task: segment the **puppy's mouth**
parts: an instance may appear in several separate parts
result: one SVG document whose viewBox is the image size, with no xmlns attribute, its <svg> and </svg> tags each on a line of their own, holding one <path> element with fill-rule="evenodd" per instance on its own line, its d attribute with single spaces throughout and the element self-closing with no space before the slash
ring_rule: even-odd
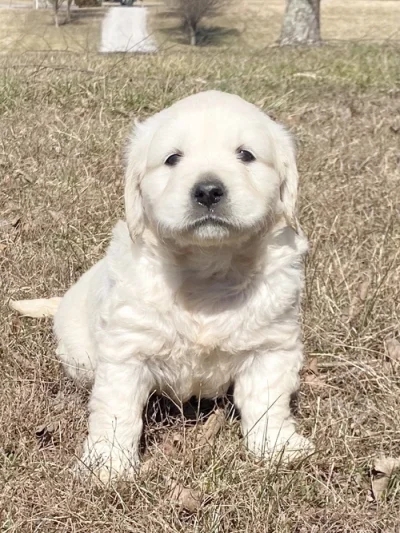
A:
<svg viewBox="0 0 400 533">
<path fill-rule="evenodd" d="M 219 216 L 211 214 L 209 214 L 198 218 L 195 220 L 188 223 L 186 227 L 188 231 L 193 231 L 197 229 L 210 227 L 219 227 L 229 229 L 237 229 L 235 225 L 224 217 Z"/>
</svg>

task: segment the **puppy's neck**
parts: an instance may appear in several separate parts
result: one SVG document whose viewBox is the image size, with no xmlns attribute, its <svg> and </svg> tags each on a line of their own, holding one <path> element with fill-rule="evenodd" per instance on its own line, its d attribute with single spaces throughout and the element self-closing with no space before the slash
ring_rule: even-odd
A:
<svg viewBox="0 0 400 533">
<path fill-rule="evenodd" d="M 252 277 L 263 269 L 266 258 L 266 250 L 268 242 L 266 231 L 265 230 L 251 236 L 246 240 L 233 244 L 203 247 L 198 245 L 188 245 L 182 246 L 173 241 L 161 241 L 151 232 L 144 232 L 143 239 L 146 246 L 153 256 L 158 256 L 161 260 L 160 264 L 165 265 L 166 269 L 175 271 L 186 282 L 192 279 L 193 283 L 206 282 L 223 282 L 231 285 L 243 283 L 244 279 L 251 281 Z"/>
<path fill-rule="evenodd" d="M 233 245 L 223 245 L 203 248 L 199 246 L 190 246 L 183 248 L 173 250 L 173 258 L 176 265 L 188 276 L 199 279 L 230 280 L 237 280 L 243 276 L 249 277 L 260 268 L 260 259 L 262 255 L 261 250 L 264 239 L 260 236 L 253 236 L 252 238 L 235 246 Z"/>
</svg>

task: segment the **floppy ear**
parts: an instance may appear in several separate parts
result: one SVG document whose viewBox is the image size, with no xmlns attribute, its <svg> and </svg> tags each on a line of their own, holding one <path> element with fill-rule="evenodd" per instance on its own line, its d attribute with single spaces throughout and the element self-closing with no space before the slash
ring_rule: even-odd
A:
<svg viewBox="0 0 400 533">
<path fill-rule="evenodd" d="M 298 224 L 296 216 L 296 206 L 299 180 L 296 163 L 295 148 L 291 135 L 279 124 L 273 122 L 271 131 L 275 148 L 275 163 L 276 169 L 280 178 L 280 198 L 282 205 L 282 212 L 288 224 L 296 231 L 298 230 Z"/>
<path fill-rule="evenodd" d="M 145 226 L 144 213 L 140 185 L 145 172 L 146 166 L 147 152 L 148 144 L 146 123 L 139 123 L 135 121 L 134 130 L 127 148 L 127 161 L 125 177 L 125 191 L 124 195 L 125 203 L 125 212 L 126 220 L 131 238 L 134 242 L 143 232 Z"/>
</svg>

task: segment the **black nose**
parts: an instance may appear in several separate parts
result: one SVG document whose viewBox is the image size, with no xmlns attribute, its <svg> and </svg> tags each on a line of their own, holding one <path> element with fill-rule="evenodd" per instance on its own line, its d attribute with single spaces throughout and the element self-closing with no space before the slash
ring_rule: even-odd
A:
<svg viewBox="0 0 400 533">
<path fill-rule="evenodd" d="M 208 208 L 220 202 L 223 198 L 225 194 L 225 190 L 223 184 L 218 181 L 209 181 L 205 182 L 201 182 L 195 185 L 193 193 L 194 200 L 199 204 L 204 206 Z"/>
</svg>

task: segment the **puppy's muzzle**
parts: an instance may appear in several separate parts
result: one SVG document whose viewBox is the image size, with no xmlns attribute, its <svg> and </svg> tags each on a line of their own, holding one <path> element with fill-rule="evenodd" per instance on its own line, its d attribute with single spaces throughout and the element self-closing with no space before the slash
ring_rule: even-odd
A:
<svg viewBox="0 0 400 533">
<path fill-rule="evenodd" d="M 217 206 L 223 204 L 226 197 L 226 190 L 222 182 L 218 178 L 209 176 L 211 177 L 206 177 L 196 183 L 192 190 L 192 200 L 195 205 L 206 210 L 213 210 Z"/>
</svg>

